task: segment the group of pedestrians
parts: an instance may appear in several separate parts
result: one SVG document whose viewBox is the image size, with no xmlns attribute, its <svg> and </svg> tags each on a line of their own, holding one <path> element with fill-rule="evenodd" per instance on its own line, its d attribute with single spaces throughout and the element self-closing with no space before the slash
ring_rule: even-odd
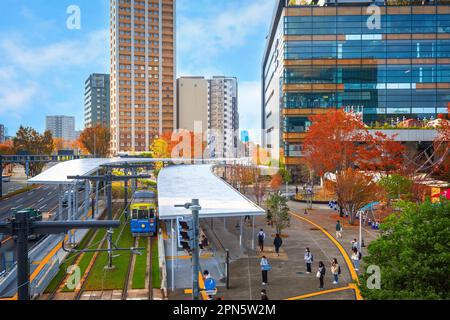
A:
<svg viewBox="0 0 450 320">
<path fill-rule="evenodd" d="M 333 284 L 339 284 L 339 276 L 341 273 L 341 269 L 339 263 L 335 257 L 331 263 L 331 272 L 333 276 Z M 326 273 L 326 269 L 325 265 L 323 261 L 319 261 L 318 268 L 316 276 L 319 280 L 319 289 L 324 289 L 324 278 Z M 312 272 L 312 265 L 314 261 L 313 255 L 310 250 L 310 248 L 306 248 L 304 256 L 304 260 L 306 264 L 306 273 L 309 274 Z"/>
<path fill-rule="evenodd" d="M 359 267 L 362 256 L 357 239 L 353 239 L 351 243 L 351 259 L 353 263 L 355 271 L 359 271 Z M 268 273 L 272 268 L 266 256 L 264 255 L 260 259 L 260 264 L 262 275 L 262 285 L 264 286 L 268 285 Z M 334 258 L 330 263 L 330 270 L 333 277 L 333 285 L 339 285 L 339 277 L 341 274 L 341 267 L 336 258 Z M 319 289 L 324 289 L 324 280 L 327 270 L 324 262 L 319 260 L 316 276 L 319 280 Z M 310 248 L 305 249 L 304 259 L 306 266 L 306 273 L 308 274 L 312 273 L 313 268 L 314 258 Z M 263 229 L 260 229 L 257 235 L 260 253 L 264 253 L 264 246 L 266 235 Z M 283 241 L 280 235 L 276 234 L 273 244 L 275 248 L 275 253 L 279 256 L 280 249 L 283 243 Z M 343 228 L 341 222 L 338 220 L 335 227 L 337 239 L 342 239 Z M 266 289 L 261 289 L 261 300 L 268 300 Z"/>
</svg>

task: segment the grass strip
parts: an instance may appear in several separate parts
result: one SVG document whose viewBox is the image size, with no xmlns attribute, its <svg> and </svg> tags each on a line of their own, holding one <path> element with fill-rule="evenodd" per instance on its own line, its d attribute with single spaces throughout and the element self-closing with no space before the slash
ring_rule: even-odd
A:
<svg viewBox="0 0 450 320">
<path fill-rule="evenodd" d="M 142 255 L 137 255 L 136 258 L 135 267 L 133 272 L 132 283 L 132 288 L 135 289 L 145 289 L 146 274 L 147 264 L 147 260 L 148 254 L 147 256 L 148 244 L 148 238 L 140 238 L 139 241 L 139 247 L 145 248 L 145 250 L 141 251 Z"/>
</svg>

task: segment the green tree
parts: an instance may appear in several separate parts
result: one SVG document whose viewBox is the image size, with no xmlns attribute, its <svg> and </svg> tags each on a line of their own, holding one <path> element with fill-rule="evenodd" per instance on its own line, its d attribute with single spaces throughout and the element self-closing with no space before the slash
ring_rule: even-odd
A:
<svg viewBox="0 0 450 320">
<path fill-rule="evenodd" d="M 378 183 L 386 192 L 389 200 L 396 199 L 410 200 L 412 194 L 412 190 L 413 184 L 412 180 L 407 177 L 403 176 L 399 174 L 394 174 L 383 177 Z"/>
<path fill-rule="evenodd" d="M 448 300 L 450 296 L 450 283 L 449 279 L 450 263 L 450 201 L 442 199 L 442 202 L 433 204 L 429 202 L 418 204 L 407 202 L 403 202 L 399 204 L 400 213 L 392 215 L 386 219 L 382 226 L 382 235 L 368 246 L 368 254 L 364 259 L 365 266 L 374 265 L 379 266 L 381 270 L 381 289 L 370 289 L 366 285 L 371 274 L 364 274 L 360 276 L 361 283 L 360 287 L 362 295 L 367 299 L 443 299 Z"/>
<path fill-rule="evenodd" d="M 46 131 L 42 134 L 40 134 L 34 129 L 30 127 L 25 127 L 27 128 L 21 126 L 13 139 L 13 144 L 14 152 L 17 153 L 23 152 L 32 155 L 50 155 L 54 148 L 54 144 L 52 135 L 50 131 Z M 42 170 L 46 163 L 34 163 L 30 162 L 29 165 L 29 172 L 32 177 L 42 172 Z M 21 164 L 25 166 L 25 162 Z"/>
<path fill-rule="evenodd" d="M 287 204 L 287 199 L 278 193 L 277 193 L 270 196 L 266 201 L 266 207 L 268 211 L 267 218 L 268 222 L 272 224 L 276 228 L 276 233 L 281 234 L 282 230 L 290 226 L 290 217 L 289 208 Z"/>
</svg>

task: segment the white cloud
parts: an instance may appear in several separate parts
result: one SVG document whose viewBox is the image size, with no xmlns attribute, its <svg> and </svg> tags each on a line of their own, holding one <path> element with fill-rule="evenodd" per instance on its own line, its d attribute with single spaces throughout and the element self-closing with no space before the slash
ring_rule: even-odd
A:
<svg viewBox="0 0 450 320">
<path fill-rule="evenodd" d="M 231 50 L 242 46 L 259 26 L 266 24 L 271 15 L 274 4 L 274 0 L 263 0 L 261 1 L 254 1 L 244 4 L 240 2 L 234 5 L 226 7 L 223 11 L 217 12 L 213 9 L 199 17 L 183 16 L 179 18 L 177 34 L 178 39 L 177 43 L 179 54 L 189 56 L 189 63 L 200 66 L 210 63 L 216 56 L 224 51 Z"/>
<path fill-rule="evenodd" d="M 5 117 L 14 124 L 30 122 L 30 114 L 36 115 L 40 113 L 30 108 L 42 107 L 44 112 L 50 107 L 49 98 L 53 96 L 59 91 L 69 90 L 73 85 L 70 79 L 70 74 L 79 75 L 80 68 L 96 65 L 100 70 L 96 69 L 91 72 L 109 70 L 109 29 L 102 29 L 87 34 L 74 40 L 55 41 L 45 45 L 33 45 L 28 38 L 18 35 L 13 37 L 3 34 L 0 38 L 0 52 L 2 52 L 2 59 L 0 63 L 0 116 Z M 73 108 L 73 101 L 65 101 L 72 107 L 65 107 L 53 105 L 53 109 L 69 112 L 76 112 Z M 82 82 L 78 87 L 82 88 Z"/>
<path fill-rule="evenodd" d="M 44 71 L 48 72 L 52 68 L 65 68 L 76 67 L 89 64 L 95 61 L 99 61 L 106 67 L 109 55 L 108 47 L 109 39 L 109 32 L 106 28 L 101 30 L 89 33 L 84 39 L 79 40 L 55 42 L 45 46 L 36 47 L 25 44 L 23 40 L 21 41 L 16 38 L 7 38 L 0 42 L 0 49 L 5 57 L 11 65 L 21 69 L 21 72 L 39 73 Z"/>
</svg>

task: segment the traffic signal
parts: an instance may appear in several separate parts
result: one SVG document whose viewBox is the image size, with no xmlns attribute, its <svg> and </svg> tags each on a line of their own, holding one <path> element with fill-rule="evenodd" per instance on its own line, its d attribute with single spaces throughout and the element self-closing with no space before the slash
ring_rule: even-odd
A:
<svg viewBox="0 0 450 320">
<path fill-rule="evenodd" d="M 191 252 L 194 246 L 194 235 L 193 220 L 180 217 L 181 218 L 177 218 L 178 232 L 178 243 L 179 247 L 190 252 Z"/>
</svg>

